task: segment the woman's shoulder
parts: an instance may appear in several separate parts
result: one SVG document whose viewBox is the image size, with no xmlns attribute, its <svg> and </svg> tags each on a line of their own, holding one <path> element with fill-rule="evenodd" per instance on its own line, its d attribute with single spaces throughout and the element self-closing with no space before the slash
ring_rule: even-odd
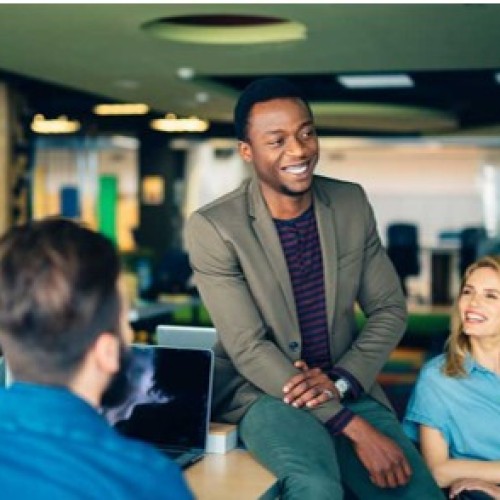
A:
<svg viewBox="0 0 500 500">
<path fill-rule="evenodd" d="M 441 370 L 444 365 L 446 358 L 444 353 L 433 357 L 426 361 L 422 367 L 422 370 L 430 371 Z"/>
<path fill-rule="evenodd" d="M 442 370 L 446 359 L 445 354 L 441 354 L 432 358 L 425 362 L 420 371 L 419 379 L 440 379 L 446 377 Z"/>
</svg>

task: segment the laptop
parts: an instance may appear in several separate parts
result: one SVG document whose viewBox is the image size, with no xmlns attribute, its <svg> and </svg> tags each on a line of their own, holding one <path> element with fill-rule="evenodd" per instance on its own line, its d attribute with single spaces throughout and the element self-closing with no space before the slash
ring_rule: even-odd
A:
<svg viewBox="0 0 500 500">
<path fill-rule="evenodd" d="M 103 414 L 109 423 L 125 436 L 144 441 L 154 446 L 171 458 L 181 467 L 185 468 L 202 458 L 205 454 L 209 427 L 213 376 L 213 351 L 205 349 L 194 349 L 134 344 L 132 348 L 132 358 L 128 373 L 130 387 L 126 401 L 118 406 L 103 409 Z"/>
<path fill-rule="evenodd" d="M 212 327 L 182 326 L 166 325 L 159 325 L 156 330 L 157 345 L 164 346 L 182 348 L 205 349 L 213 349 L 217 339 L 216 329 Z"/>
</svg>

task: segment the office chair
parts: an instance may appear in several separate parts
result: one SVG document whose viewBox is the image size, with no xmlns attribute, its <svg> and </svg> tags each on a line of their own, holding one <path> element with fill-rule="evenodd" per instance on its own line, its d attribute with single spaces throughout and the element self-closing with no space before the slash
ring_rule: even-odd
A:
<svg viewBox="0 0 500 500">
<path fill-rule="evenodd" d="M 393 264 L 400 279 L 402 288 L 405 295 L 407 295 L 406 278 L 409 276 L 417 276 L 420 272 L 419 250 L 420 251 L 418 236 L 418 229 L 415 224 L 407 223 L 394 223 L 388 225 L 387 232 L 387 253 Z"/>
<path fill-rule="evenodd" d="M 462 277 L 467 267 L 475 261 L 479 256 L 479 249 L 482 242 L 487 239 L 487 234 L 485 228 L 480 226 L 474 227 L 470 226 L 462 229 L 460 233 L 459 265 L 460 278 Z"/>
<path fill-rule="evenodd" d="M 192 274 L 192 270 L 190 266 L 188 254 L 183 250 L 179 248 L 169 248 L 162 257 L 157 270 L 157 279 L 154 284 L 155 288 L 158 293 L 187 293 L 189 290 L 189 281 Z"/>
</svg>

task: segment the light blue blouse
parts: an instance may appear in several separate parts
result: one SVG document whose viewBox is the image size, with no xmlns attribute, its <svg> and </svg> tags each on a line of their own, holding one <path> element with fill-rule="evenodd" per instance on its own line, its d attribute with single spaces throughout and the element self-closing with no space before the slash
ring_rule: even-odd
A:
<svg viewBox="0 0 500 500">
<path fill-rule="evenodd" d="M 480 365 L 469 356 L 465 361 L 466 377 L 449 377 L 440 372 L 444 362 L 444 355 L 439 355 L 426 363 L 422 368 L 413 393 L 410 399 L 403 422 L 403 429 L 412 440 L 419 442 L 419 423 L 439 430 L 448 444 L 450 457 L 455 458 L 485 460 L 500 460 L 500 433 L 498 429 L 500 422 L 500 376 Z"/>
</svg>

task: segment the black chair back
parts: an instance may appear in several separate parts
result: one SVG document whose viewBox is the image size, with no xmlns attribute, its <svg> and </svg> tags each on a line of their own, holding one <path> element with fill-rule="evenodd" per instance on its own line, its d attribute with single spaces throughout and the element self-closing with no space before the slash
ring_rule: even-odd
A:
<svg viewBox="0 0 500 500">
<path fill-rule="evenodd" d="M 400 278 L 403 290 L 406 295 L 406 286 L 405 281 L 408 276 L 417 276 L 420 272 L 420 261 L 419 256 L 420 250 L 418 236 L 418 228 L 415 224 L 407 223 L 393 223 L 388 226 L 387 231 L 387 252 Z"/>
</svg>

